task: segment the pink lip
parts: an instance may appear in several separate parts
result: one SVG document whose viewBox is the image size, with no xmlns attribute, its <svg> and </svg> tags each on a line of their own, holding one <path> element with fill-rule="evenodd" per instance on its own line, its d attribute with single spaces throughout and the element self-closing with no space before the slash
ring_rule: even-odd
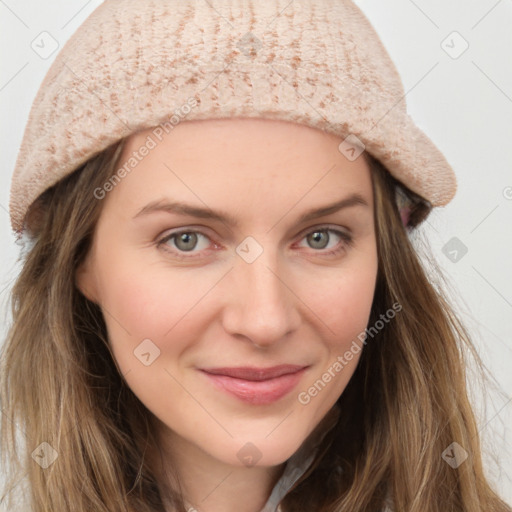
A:
<svg viewBox="0 0 512 512">
<path fill-rule="evenodd" d="M 219 388 L 230 393 L 243 401 L 256 405 L 263 405 L 272 403 L 282 398 L 290 392 L 298 383 L 307 367 L 292 365 L 282 365 L 270 368 L 224 368 L 202 369 L 201 371 Z"/>
</svg>

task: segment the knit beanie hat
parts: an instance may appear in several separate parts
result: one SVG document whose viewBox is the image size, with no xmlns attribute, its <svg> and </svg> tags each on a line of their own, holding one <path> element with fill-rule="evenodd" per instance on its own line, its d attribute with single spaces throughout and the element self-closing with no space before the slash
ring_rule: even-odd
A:
<svg viewBox="0 0 512 512">
<path fill-rule="evenodd" d="M 442 154 L 407 114 L 404 88 L 396 68 L 372 25 L 356 5 L 348 0 L 155 0 L 106 0 L 84 22 L 63 47 L 50 68 L 34 100 L 12 178 L 10 209 L 12 229 L 19 234 L 29 231 L 28 214 L 43 192 L 115 142 L 144 129 L 155 127 L 155 134 L 169 133 L 179 123 L 198 119 L 244 117 L 260 117 L 300 123 L 341 136 L 340 152 L 353 161 L 365 151 L 384 166 L 402 186 L 430 207 L 446 205 L 455 194 L 456 182 L 454 172 Z M 407 223 L 407 206 L 403 205 L 404 219 Z"/>
</svg>

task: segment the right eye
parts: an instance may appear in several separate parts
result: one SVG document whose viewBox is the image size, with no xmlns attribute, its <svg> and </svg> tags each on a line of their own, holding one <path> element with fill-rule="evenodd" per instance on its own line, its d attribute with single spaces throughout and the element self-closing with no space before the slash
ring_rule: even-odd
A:
<svg viewBox="0 0 512 512">
<path fill-rule="evenodd" d="M 167 251 L 184 254 L 192 252 L 200 252 L 193 250 L 197 248 L 198 242 L 200 246 L 201 238 L 203 241 L 203 246 L 200 250 L 206 249 L 209 245 L 203 240 L 210 240 L 205 234 L 192 230 L 182 230 L 170 233 L 169 233 L 158 241 L 158 246 Z"/>
</svg>

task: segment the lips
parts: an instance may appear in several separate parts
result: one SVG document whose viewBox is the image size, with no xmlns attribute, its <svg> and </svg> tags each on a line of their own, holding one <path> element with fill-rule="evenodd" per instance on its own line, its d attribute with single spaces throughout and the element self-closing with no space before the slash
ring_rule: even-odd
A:
<svg viewBox="0 0 512 512">
<path fill-rule="evenodd" d="M 304 368 L 304 366 L 292 365 L 282 365 L 269 368 L 254 368 L 248 367 L 226 368 L 222 368 L 204 369 L 205 372 L 215 375 L 223 375 L 229 377 L 251 381 L 261 381 L 275 378 L 284 375 L 294 373 Z"/>
<path fill-rule="evenodd" d="M 219 389 L 228 393 L 245 402 L 255 405 L 265 405 L 275 402 L 291 392 L 297 385 L 308 367 L 298 365 L 282 365 L 269 368 L 239 367 L 235 368 L 221 368 L 201 369 L 202 373 Z"/>
</svg>

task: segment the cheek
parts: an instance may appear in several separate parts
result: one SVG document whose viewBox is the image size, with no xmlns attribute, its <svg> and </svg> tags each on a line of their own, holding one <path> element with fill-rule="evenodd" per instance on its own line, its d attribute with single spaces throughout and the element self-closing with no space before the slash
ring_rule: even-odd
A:
<svg viewBox="0 0 512 512">
<path fill-rule="evenodd" d="M 315 314 L 315 323 L 322 332 L 322 340 L 321 361 L 299 392 L 297 399 L 303 409 L 302 414 L 311 418 L 322 417 L 333 405 L 344 391 L 356 368 L 362 353 L 364 336 L 368 323 L 374 296 L 377 268 L 375 259 L 375 265 L 370 264 L 364 272 L 341 272 L 336 276 L 332 275 L 323 282 L 317 281 L 317 293 L 310 295 L 307 305 Z"/>
<path fill-rule="evenodd" d="M 184 270 L 171 272 L 160 265 L 149 265 L 136 259 L 118 258 L 115 265 L 108 264 L 101 267 L 98 273 L 98 280 L 100 288 L 101 304 L 108 330 L 109 337 L 116 359 L 123 370 L 128 370 L 138 361 L 134 359 L 134 352 L 144 340 L 151 340 L 161 351 L 161 356 L 170 355 L 177 357 L 186 347 L 189 339 L 194 337 L 192 329 L 201 327 L 200 319 L 193 317 L 194 307 L 213 285 L 208 280 L 194 279 L 192 273 Z M 163 342 L 172 338 L 172 343 Z"/>
<path fill-rule="evenodd" d="M 367 275 L 344 279 L 332 292 L 331 296 L 325 299 L 332 305 L 329 310 L 331 321 L 331 329 L 340 336 L 340 340 L 346 340 L 347 336 L 351 339 L 355 337 L 366 328 L 369 318 L 374 295 L 375 285 L 375 279 L 373 275 Z"/>
<path fill-rule="evenodd" d="M 324 341 L 329 345 L 331 350 L 345 350 L 346 345 L 350 345 L 357 336 L 366 329 L 369 320 L 375 289 L 377 273 L 377 256 L 366 261 L 359 261 L 360 265 L 350 269 L 344 267 L 335 273 L 331 272 L 320 278 L 315 280 L 314 291 L 304 295 L 307 299 L 306 304 L 310 310 L 314 312 L 317 319 L 315 323 L 322 326 L 325 333 Z"/>
</svg>

